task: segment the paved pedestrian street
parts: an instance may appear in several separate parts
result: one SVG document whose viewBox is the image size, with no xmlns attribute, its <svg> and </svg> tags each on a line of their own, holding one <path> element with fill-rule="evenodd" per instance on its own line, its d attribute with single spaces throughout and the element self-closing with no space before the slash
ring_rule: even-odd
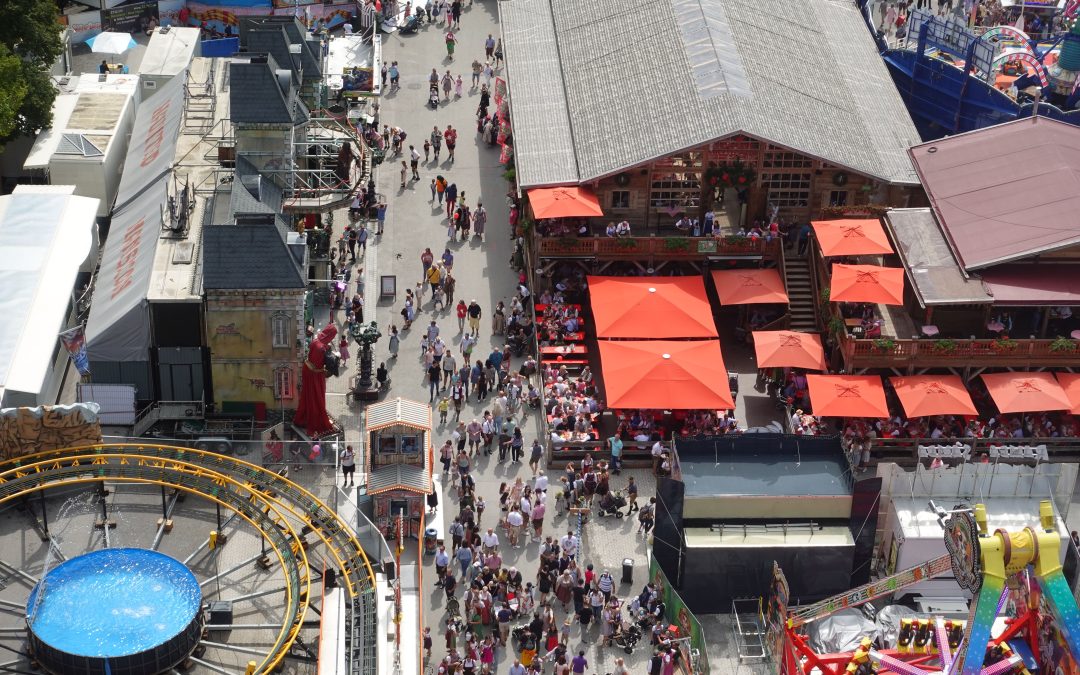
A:
<svg viewBox="0 0 1080 675">
<path fill-rule="evenodd" d="M 377 191 L 388 202 L 384 234 L 370 238 L 366 252 L 356 261 L 365 274 L 365 320 L 377 319 L 383 336 L 375 348 L 375 365 L 385 362 L 392 380 L 388 396 L 429 401 L 420 343 L 432 318 L 442 338 L 461 366 L 460 342 L 462 337 L 454 307 L 458 300 L 478 302 L 483 313 L 473 361 L 504 345 L 501 337 L 492 335 L 491 314 L 499 300 L 509 305 L 516 290 L 517 274 L 509 265 L 515 244 L 508 224 L 506 168 L 499 163 L 499 147 L 486 145 L 476 131 L 476 113 L 481 89 L 470 87 L 472 60 L 485 61 L 485 41 L 489 35 L 499 36 L 495 1 L 476 2 L 463 9 L 454 61 L 448 60 L 444 40 L 447 28 L 440 23 L 424 26 L 414 35 L 383 35 L 383 60 L 388 64 L 397 61 L 401 86 L 386 89 L 381 99 L 380 124 L 400 127 L 408 133 L 400 156 L 388 151 L 386 160 L 376 171 Z M 615 584 L 619 596 L 637 595 L 647 581 L 646 541 L 637 533 L 637 518 L 609 518 L 591 518 L 583 528 L 581 563 L 591 563 L 598 574 L 607 568 L 618 583 L 624 558 L 635 562 L 632 584 Z M 489 506 L 481 524 L 494 526 L 498 517 L 499 484 L 520 477 L 529 482 L 528 449 L 540 431 L 537 416 L 532 410 L 522 427 L 526 456 L 521 462 L 498 461 L 497 454 L 473 460 L 477 493 Z M 416 290 L 423 277 L 422 254 L 427 247 L 438 261 L 448 247 L 454 258 L 452 273 L 457 282 L 454 300 L 448 307 L 432 310 L 430 290 L 422 294 L 412 328 L 404 331 L 401 313 L 406 289 Z M 431 198 L 430 181 L 440 175 L 457 186 L 459 195 L 474 211 L 479 200 L 489 212 L 485 240 L 448 241 L 446 209 Z M 630 656 L 617 646 L 601 647 L 596 622 L 584 636 L 575 620 L 568 648 L 574 653 L 584 649 L 591 674 L 612 671 L 615 657 L 623 657 L 631 672 L 642 672 L 650 652 L 647 635 Z M 423 559 L 423 620 L 433 637 L 432 661 L 434 665 L 446 655 L 445 593 L 437 587 L 433 556 Z M 349 382 L 343 376 L 329 382 L 329 411 L 346 427 L 346 441 L 360 438 L 361 407 L 344 396 Z M 539 560 L 538 543 L 511 548 L 503 533 L 500 551 L 505 567 L 517 567 L 526 582 L 535 583 Z M 447 69 L 464 79 L 462 97 L 443 98 L 436 110 L 428 106 L 428 79 L 434 67 L 441 78 Z M 455 159 L 449 161 L 445 144 L 438 161 L 424 159 L 422 147 L 436 125 L 444 132 L 449 124 L 459 132 Z M 444 535 L 458 510 L 455 494 L 446 477 L 441 478 L 437 529 Z M 556 488 L 551 489 L 543 530 L 557 539 L 576 525 L 576 519 L 555 515 Z M 639 484 L 642 502 L 654 494 L 654 483 L 649 470 L 629 470 L 611 480 L 613 489 L 623 488 L 631 474 Z M 508 673 L 517 655 L 517 641 L 510 640 L 509 649 L 496 649 L 494 673 Z M 491 407 L 491 398 L 478 403 L 472 391 L 460 417 L 466 424 Z M 402 160 L 408 162 L 410 144 L 420 152 L 418 181 L 407 171 L 405 188 L 400 188 Z M 395 301 L 379 300 L 379 276 L 396 275 L 398 292 Z M 436 451 L 450 435 L 453 424 L 438 424 L 438 412 L 433 412 L 437 424 L 432 438 Z M 391 359 L 388 344 L 391 323 L 401 331 L 400 353 Z M 545 468 L 555 486 L 565 467 L 557 461 Z M 348 222 L 343 209 L 334 214 L 335 223 Z M 556 619 L 561 624 L 566 615 L 555 602 Z M 512 626 L 527 622 L 531 616 L 513 620 Z M 464 633 L 456 640 L 459 651 L 464 646 Z"/>
</svg>

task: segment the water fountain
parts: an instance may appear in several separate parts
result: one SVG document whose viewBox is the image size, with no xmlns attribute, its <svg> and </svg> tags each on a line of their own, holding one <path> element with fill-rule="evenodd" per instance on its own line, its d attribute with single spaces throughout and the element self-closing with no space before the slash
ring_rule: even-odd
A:
<svg viewBox="0 0 1080 675">
<path fill-rule="evenodd" d="M 45 670 L 56 675 L 145 675 L 169 670 L 185 659 L 198 644 L 203 626 L 202 593 L 196 577 L 184 564 L 166 555 L 151 550 L 130 548 L 111 548 L 85 554 L 65 561 L 48 570 L 31 592 L 26 604 L 29 641 L 34 657 Z"/>
</svg>

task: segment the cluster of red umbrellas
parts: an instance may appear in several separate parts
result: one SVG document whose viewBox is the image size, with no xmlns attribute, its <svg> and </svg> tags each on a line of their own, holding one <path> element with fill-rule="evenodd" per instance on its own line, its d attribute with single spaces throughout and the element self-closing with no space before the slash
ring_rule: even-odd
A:
<svg viewBox="0 0 1080 675">
<path fill-rule="evenodd" d="M 734 405 L 718 337 L 702 277 L 614 277 L 590 276 L 587 280 L 590 292 L 590 303 L 596 328 L 608 407 L 618 409 L 733 409 Z"/>
</svg>

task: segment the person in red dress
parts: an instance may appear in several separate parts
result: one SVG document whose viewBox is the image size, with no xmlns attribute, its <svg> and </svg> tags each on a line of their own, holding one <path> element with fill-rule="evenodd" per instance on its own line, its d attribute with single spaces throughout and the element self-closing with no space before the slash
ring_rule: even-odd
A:
<svg viewBox="0 0 1080 675">
<path fill-rule="evenodd" d="M 332 428 L 326 409 L 326 388 L 327 372 L 325 368 L 325 355 L 328 348 L 332 348 L 338 331 L 332 322 L 323 328 L 309 346 L 308 355 L 304 363 L 301 380 L 300 401 L 294 417 L 294 423 L 304 428 L 309 437 L 316 438 Z"/>
</svg>

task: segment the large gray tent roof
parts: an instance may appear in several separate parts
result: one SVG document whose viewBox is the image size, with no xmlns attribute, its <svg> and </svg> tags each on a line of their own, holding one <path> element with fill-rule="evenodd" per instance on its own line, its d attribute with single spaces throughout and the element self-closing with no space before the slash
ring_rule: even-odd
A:
<svg viewBox="0 0 1080 675">
<path fill-rule="evenodd" d="M 906 150 L 921 141 L 855 2 L 839 0 L 523 0 L 499 2 L 511 98 L 518 181 L 522 187 L 587 182 L 675 152 L 741 133 L 892 183 L 918 184 Z"/>
</svg>

